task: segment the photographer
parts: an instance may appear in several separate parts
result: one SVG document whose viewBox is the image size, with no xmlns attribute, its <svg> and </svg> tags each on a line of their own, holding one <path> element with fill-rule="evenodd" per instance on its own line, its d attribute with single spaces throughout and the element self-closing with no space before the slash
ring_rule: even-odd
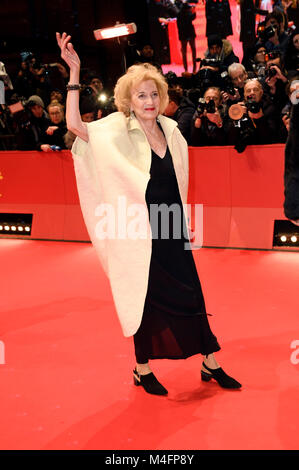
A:
<svg viewBox="0 0 299 470">
<path fill-rule="evenodd" d="M 20 120 L 18 124 L 17 138 L 18 142 L 18 150 L 41 150 L 41 146 L 43 143 L 43 136 L 47 129 L 52 124 L 45 110 L 43 101 L 38 95 L 31 96 L 26 104 L 26 108 L 22 113 L 25 117 Z"/>
<path fill-rule="evenodd" d="M 245 51 L 243 58 L 242 63 L 248 72 L 254 72 L 255 76 L 259 77 L 264 76 L 265 70 L 266 65 L 265 56 L 267 52 L 265 47 L 262 43 L 258 42 L 255 45 Z"/>
<path fill-rule="evenodd" d="M 17 73 L 17 75 L 13 81 L 15 90 L 18 96 L 22 96 L 26 98 L 32 95 L 36 94 L 37 83 L 36 74 L 34 73 L 34 69 L 35 59 L 32 53 L 28 52 L 23 52 L 19 55 L 21 55 L 21 62 L 20 67 Z"/>
<path fill-rule="evenodd" d="M 193 76 L 193 80 L 196 88 L 200 91 L 200 96 L 202 96 L 208 88 L 213 87 L 221 87 L 222 82 L 220 72 L 221 63 L 218 59 L 214 58 L 205 58 L 200 60 L 200 68 L 198 72 Z"/>
<path fill-rule="evenodd" d="M 178 123 L 178 127 L 188 144 L 190 144 L 191 130 L 192 118 L 195 111 L 195 107 L 191 101 L 187 97 L 183 96 L 183 90 L 178 87 L 168 88 L 169 102 L 167 107 L 164 112 L 164 115 L 172 118 Z"/>
<path fill-rule="evenodd" d="M 268 14 L 265 20 L 265 30 L 261 36 L 262 42 L 264 42 L 267 52 L 277 51 L 277 50 L 284 54 L 288 43 L 288 35 L 284 29 L 284 19 L 283 14 L 276 10 Z"/>
<path fill-rule="evenodd" d="M 289 37 L 289 41 L 287 45 L 286 50 L 284 57 L 285 67 L 288 72 L 288 75 L 293 75 L 298 74 L 299 70 L 299 28 L 296 29 L 296 30 L 292 32 L 291 36 Z"/>
<path fill-rule="evenodd" d="M 67 149 L 64 140 L 64 136 L 67 131 L 66 124 L 64 118 L 64 108 L 58 101 L 54 101 L 49 104 L 48 109 L 49 116 L 51 121 L 51 125 L 47 128 L 42 138 L 43 143 L 41 146 L 41 150 L 45 152 L 53 151 L 53 146 L 58 148 L 54 150 Z"/>
<path fill-rule="evenodd" d="M 238 102 L 243 99 L 244 95 L 244 87 L 245 83 L 248 78 L 248 75 L 245 68 L 242 64 L 238 63 L 233 63 L 228 67 L 227 76 L 224 77 L 225 72 L 220 75 L 224 78 L 222 89 L 222 99 L 224 103 L 228 106 Z"/>
<path fill-rule="evenodd" d="M 220 71 L 227 70 L 228 66 L 235 62 L 239 62 L 239 58 L 234 54 L 233 50 L 232 45 L 229 41 L 225 39 L 221 39 L 220 35 L 214 34 L 207 37 L 208 43 L 208 49 L 205 54 L 205 58 L 209 59 L 213 58 L 220 61 Z"/>
<path fill-rule="evenodd" d="M 245 83 L 244 90 L 244 101 L 234 105 L 229 110 L 229 115 L 232 120 L 229 135 L 229 141 L 230 145 L 235 145 L 236 150 L 240 153 L 243 152 L 248 144 L 258 145 L 269 144 L 276 142 L 276 134 L 277 130 L 276 121 L 273 117 L 275 113 L 275 109 L 271 102 L 264 95 L 262 86 L 258 79 L 250 79 Z"/>
<path fill-rule="evenodd" d="M 191 146 L 219 146 L 227 144 L 227 121 L 224 117 L 222 109 L 222 98 L 220 89 L 215 87 L 210 87 L 205 91 L 203 98 L 199 100 L 198 106 L 193 118 L 193 123 L 191 131 Z"/>
<path fill-rule="evenodd" d="M 280 51 L 276 51 L 268 54 L 266 54 L 266 63 L 265 76 L 262 82 L 265 93 L 269 98 L 273 104 L 275 108 L 275 117 L 278 123 L 280 120 L 280 114 L 283 107 L 284 107 L 288 100 L 287 96 L 285 92 L 285 88 L 288 81 L 286 77 L 283 72 L 283 65 Z"/>
</svg>

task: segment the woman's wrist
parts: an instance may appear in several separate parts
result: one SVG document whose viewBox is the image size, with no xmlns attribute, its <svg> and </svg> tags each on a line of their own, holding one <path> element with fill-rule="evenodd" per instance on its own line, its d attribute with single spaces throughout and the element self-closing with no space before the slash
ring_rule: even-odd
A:
<svg viewBox="0 0 299 470">
<path fill-rule="evenodd" d="M 79 84 L 80 80 L 80 68 L 75 68 L 77 69 L 70 69 L 69 83 L 72 84 Z"/>
</svg>

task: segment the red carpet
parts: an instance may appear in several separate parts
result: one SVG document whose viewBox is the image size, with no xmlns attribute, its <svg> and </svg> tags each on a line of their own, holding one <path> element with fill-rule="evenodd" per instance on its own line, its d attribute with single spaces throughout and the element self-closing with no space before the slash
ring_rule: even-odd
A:
<svg viewBox="0 0 299 470">
<path fill-rule="evenodd" d="M 169 392 L 169 397 L 153 397 L 133 385 L 131 372 L 134 365 L 132 340 L 123 338 L 114 309 L 108 284 L 91 244 L 0 239 L 1 285 L 1 319 L 0 340 L 5 347 L 5 364 L 0 365 L 1 388 L 0 395 L 1 410 L 0 441 L 1 449 L 225 449 L 298 449 L 297 425 L 299 409 L 298 393 L 299 383 L 299 366 L 291 362 L 291 343 L 298 339 L 298 253 L 205 249 L 194 252 L 203 286 L 212 327 L 223 349 L 216 356 L 224 368 L 244 384 L 242 391 L 225 391 L 215 383 L 200 383 L 200 356 L 183 361 L 152 361 L 152 368 Z"/>
</svg>

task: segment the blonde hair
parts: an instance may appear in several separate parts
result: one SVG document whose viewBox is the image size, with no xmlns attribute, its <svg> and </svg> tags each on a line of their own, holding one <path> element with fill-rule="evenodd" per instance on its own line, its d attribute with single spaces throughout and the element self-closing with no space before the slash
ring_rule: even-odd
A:
<svg viewBox="0 0 299 470">
<path fill-rule="evenodd" d="M 130 116 L 131 93 L 133 87 L 146 80 L 153 80 L 156 84 L 160 100 L 160 106 L 159 113 L 163 114 L 169 102 L 168 91 L 168 85 L 165 78 L 156 67 L 148 63 L 138 64 L 131 66 L 123 76 L 119 78 L 114 89 L 115 104 L 118 110 L 122 112 L 127 116 Z"/>
<path fill-rule="evenodd" d="M 64 106 L 57 100 L 52 100 L 48 106 L 47 109 L 48 113 L 50 111 L 48 110 L 52 107 L 59 107 L 59 108 L 63 115 L 64 115 Z"/>
</svg>

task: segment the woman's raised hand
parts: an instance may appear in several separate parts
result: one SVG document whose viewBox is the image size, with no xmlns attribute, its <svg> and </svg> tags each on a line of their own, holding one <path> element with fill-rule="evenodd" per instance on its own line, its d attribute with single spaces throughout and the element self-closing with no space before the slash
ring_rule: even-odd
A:
<svg viewBox="0 0 299 470">
<path fill-rule="evenodd" d="M 69 42 L 71 38 L 71 36 L 64 33 L 61 35 L 57 31 L 56 36 L 57 42 L 61 50 L 61 55 L 62 59 L 66 62 L 70 69 L 79 69 L 80 67 L 80 61 L 79 57 L 75 51 L 73 45 Z"/>
</svg>

